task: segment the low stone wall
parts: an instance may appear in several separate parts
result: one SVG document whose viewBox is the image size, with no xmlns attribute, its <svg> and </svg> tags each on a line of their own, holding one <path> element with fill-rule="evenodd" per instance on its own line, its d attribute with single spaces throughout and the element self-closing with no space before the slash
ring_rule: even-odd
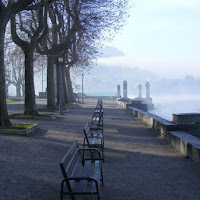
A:
<svg viewBox="0 0 200 200">
<path fill-rule="evenodd" d="M 126 109 L 132 114 L 140 119 L 148 125 L 157 131 L 159 131 L 162 136 L 166 136 L 167 138 L 168 131 L 175 130 L 176 130 L 177 125 L 169 121 L 157 116 L 152 114 L 139 109 L 132 106 L 127 106 Z"/>
<path fill-rule="evenodd" d="M 134 107 L 130 104 L 125 102 L 119 101 L 117 101 L 119 105 L 127 109 L 128 112 L 134 116 L 139 118 L 140 119 L 155 130 L 159 132 L 161 135 L 169 138 L 172 146 L 173 146 L 179 151 L 189 158 L 193 160 L 198 163 L 200 163 L 200 139 L 197 138 L 181 130 L 186 130 L 195 126 L 199 126 L 200 125 L 188 124 L 176 124 L 155 115 Z"/>
<path fill-rule="evenodd" d="M 193 136 L 185 132 L 181 131 L 172 131 L 168 133 L 168 135 L 170 139 L 171 145 L 175 147 L 175 149 L 179 151 L 184 155 L 198 163 L 200 163 L 200 139 Z"/>
<path fill-rule="evenodd" d="M 125 108 L 126 108 L 132 104 L 122 101 L 117 101 L 119 105 L 120 105 Z"/>
</svg>

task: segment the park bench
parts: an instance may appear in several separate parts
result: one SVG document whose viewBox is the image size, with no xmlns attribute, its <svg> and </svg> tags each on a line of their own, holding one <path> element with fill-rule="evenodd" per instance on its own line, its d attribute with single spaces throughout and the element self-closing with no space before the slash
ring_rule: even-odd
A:
<svg viewBox="0 0 200 200">
<path fill-rule="evenodd" d="M 89 123 L 87 122 L 83 130 L 84 134 L 84 137 L 83 148 L 87 147 L 90 148 L 98 148 L 101 152 L 101 158 L 104 162 L 104 135 L 103 130 L 104 132 L 103 128 L 97 127 L 95 128 L 91 127 Z"/>
<path fill-rule="evenodd" d="M 94 110 L 94 114 L 93 114 L 91 122 L 91 126 L 99 127 L 103 127 L 103 107 L 102 100 L 98 100 L 97 104 Z"/>
<path fill-rule="evenodd" d="M 80 149 L 78 145 L 77 141 L 75 141 L 64 157 L 60 165 L 64 179 L 61 184 L 61 200 L 63 200 L 64 195 L 66 195 L 70 196 L 72 200 L 75 200 L 75 196 L 78 195 L 96 195 L 97 199 L 100 200 L 100 183 L 102 182 L 103 185 L 102 161 L 100 159 L 100 151 L 97 149 Z"/>
</svg>

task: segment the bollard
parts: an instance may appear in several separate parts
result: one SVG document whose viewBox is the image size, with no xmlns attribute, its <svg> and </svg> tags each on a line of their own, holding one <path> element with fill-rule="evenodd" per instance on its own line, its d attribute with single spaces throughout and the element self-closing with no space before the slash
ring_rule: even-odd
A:
<svg viewBox="0 0 200 200">
<path fill-rule="evenodd" d="M 59 105 L 59 111 L 60 115 L 64 115 L 63 108 L 63 102 L 60 102 Z"/>
</svg>

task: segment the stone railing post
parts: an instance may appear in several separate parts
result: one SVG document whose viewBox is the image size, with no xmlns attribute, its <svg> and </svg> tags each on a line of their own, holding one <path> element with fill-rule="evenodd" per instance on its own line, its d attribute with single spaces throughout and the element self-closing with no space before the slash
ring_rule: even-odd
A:
<svg viewBox="0 0 200 200">
<path fill-rule="evenodd" d="M 123 98 L 127 98 L 128 97 L 127 94 L 127 81 L 123 81 Z"/>
<path fill-rule="evenodd" d="M 142 99 L 142 85 L 140 83 L 138 86 L 139 93 L 138 98 L 141 99 Z"/>
<path fill-rule="evenodd" d="M 117 85 L 117 96 L 118 98 L 121 97 L 120 85 Z"/>
<path fill-rule="evenodd" d="M 145 85 L 146 87 L 146 99 L 150 99 L 150 84 L 148 80 Z"/>
</svg>

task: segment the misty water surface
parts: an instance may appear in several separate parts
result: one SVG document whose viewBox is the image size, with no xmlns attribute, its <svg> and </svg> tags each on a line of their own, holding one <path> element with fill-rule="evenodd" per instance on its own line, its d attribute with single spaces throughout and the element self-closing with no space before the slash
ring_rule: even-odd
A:
<svg viewBox="0 0 200 200">
<path fill-rule="evenodd" d="M 169 96 L 156 96 L 152 97 L 155 108 L 154 110 L 150 111 L 152 113 L 165 119 L 172 121 L 172 114 L 175 113 L 200 113 L 200 95 L 187 95 L 171 96 L 167 95 Z"/>
</svg>

